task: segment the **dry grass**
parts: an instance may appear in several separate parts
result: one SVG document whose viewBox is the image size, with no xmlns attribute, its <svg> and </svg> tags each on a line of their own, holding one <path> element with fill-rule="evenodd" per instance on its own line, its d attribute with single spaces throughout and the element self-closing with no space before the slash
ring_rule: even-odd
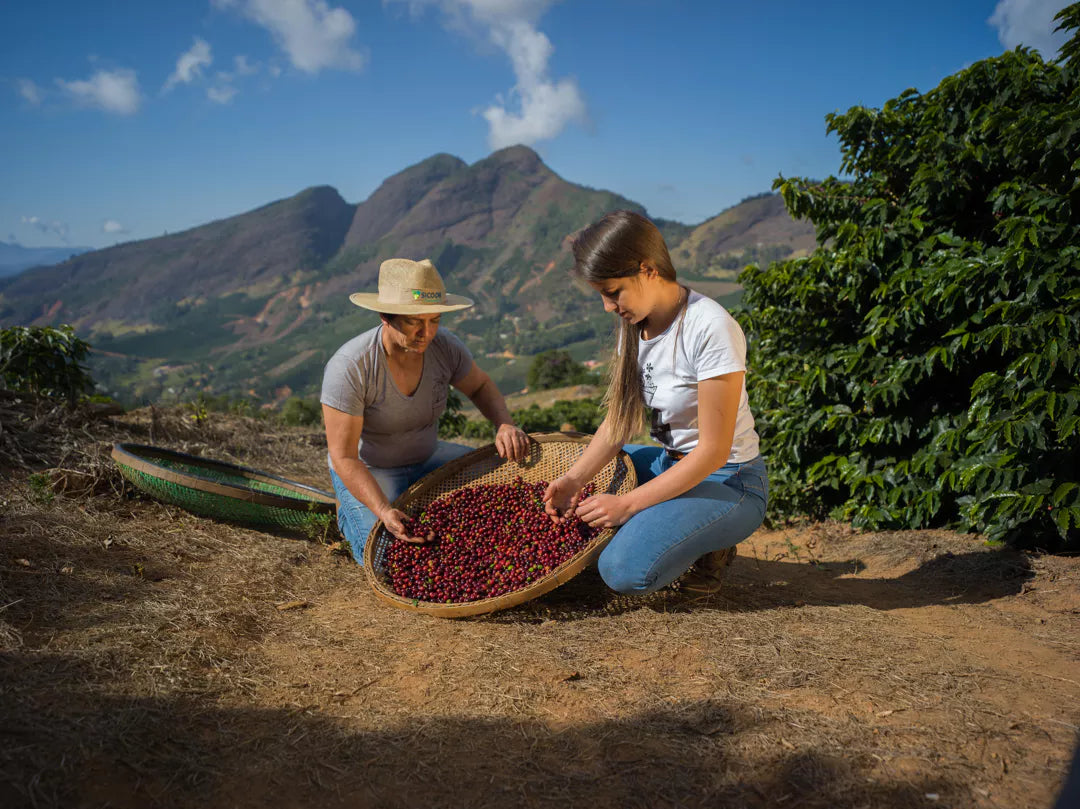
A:
<svg viewBox="0 0 1080 809">
<path fill-rule="evenodd" d="M 856 535 L 841 525 L 817 525 L 790 532 L 761 532 L 743 545 L 722 596 L 692 603 L 669 591 L 642 600 L 615 596 L 590 571 L 538 601 L 481 619 L 446 621 L 393 610 L 376 601 L 351 560 L 324 544 L 201 519 L 132 494 L 107 459 L 112 440 L 142 441 L 255 466 L 325 488 L 324 445 L 318 433 L 214 414 L 200 427 L 178 411 L 143 411 L 104 422 L 63 413 L 9 438 L 33 470 L 64 469 L 33 480 L 7 456 L 0 504 L 0 806 L 305 806 L 886 807 L 1045 807 L 1051 802 L 1080 722 L 1079 561 L 989 550 L 972 539 L 938 531 Z"/>
</svg>

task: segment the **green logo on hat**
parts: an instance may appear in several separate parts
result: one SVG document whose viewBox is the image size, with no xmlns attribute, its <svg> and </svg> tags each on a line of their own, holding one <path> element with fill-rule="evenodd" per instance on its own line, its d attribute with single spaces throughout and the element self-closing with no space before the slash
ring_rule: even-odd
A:
<svg viewBox="0 0 1080 809">
<path fill-rule="evenodd" d="M 413 302 L 430 303 L 440 303 L 443 299 L 443 294 L 438 291 L 432 291 L 413 289 L 412 294 Z"/>
</svg>

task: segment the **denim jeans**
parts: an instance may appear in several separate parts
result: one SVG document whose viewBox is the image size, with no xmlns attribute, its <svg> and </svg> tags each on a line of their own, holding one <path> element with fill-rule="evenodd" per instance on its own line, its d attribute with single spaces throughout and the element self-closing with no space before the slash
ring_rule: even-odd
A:
<svg viewBox="0 0 1080 809">
<path fill-rule="evenodd" d="M 449 442 L 439 441 L 433 454 L 425 461 L 407 466 L 384 468 L 368 466 L 369 470 L 391 504 L 413 483 L 443 465 L 473 450 L 471 447 Z M 367 537 L 377 520 L 374 514 L 351 493 L 328 461 L 332 483 L 339 505 L 337 512 L 338 525 L 349 544 L 355 561 L 362 564 L 363 552 Z"/>
<path fill-rule="evenodd" d="M 644 509 L 622 525 L 598 559 L 599 572 L 609 587 L 621 593 L 643 595 L 668 585 L 683 573 L 702 555 L 735 545 L 752 534 L 762 523 L 767 502 L 768 482 L 765 460 L 759 456 L 745 463 L 729 463 L 712 473 L 696 486 L 675 498 Z M 623 449 L 630 455 L 640 484 L 648 482 L 677 463 L 659 447 L 627 445 Z"/>
</svg>

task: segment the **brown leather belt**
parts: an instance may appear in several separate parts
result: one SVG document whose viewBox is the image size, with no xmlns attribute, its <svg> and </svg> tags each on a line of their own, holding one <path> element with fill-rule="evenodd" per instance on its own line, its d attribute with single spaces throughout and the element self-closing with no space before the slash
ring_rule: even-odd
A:
<svg viewBox="0 0 1080 809">
<path fill-rule="evenodd" d="M 686 457 L 686 453 L 679 452 L 674 450 L 668 449 L 665 448 L 665 452 L 668 457 L 675 461 L 681 460 L 682 458 Z"/>
</svg>

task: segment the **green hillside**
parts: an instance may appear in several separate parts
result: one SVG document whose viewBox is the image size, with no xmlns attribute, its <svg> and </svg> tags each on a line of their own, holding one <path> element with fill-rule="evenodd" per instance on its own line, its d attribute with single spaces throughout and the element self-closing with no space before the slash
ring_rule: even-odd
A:
<svg viewBox="0 0 1080 809">
<path fill-rule="evenodd" d="M 186 401 L 201 393 L 273 402 L 295 394 L 314 395 L 325 362 L 342 342 L 377 323 L 377 316 L 350 305 L 350 292 L 375 289 L 379 263 L 392 256 L 431 257 L 451 288 L 477 300 L 475 309 L 446 319 L 505 390 L 521 388 L 531 355 L 566 346 L 580 359 L 604 358 L 613 326 L 584 285 L 571 279 L 568 245 L 571 234 L 614 208 L 644 209 L 641 205 L 611 192 L 579 186 L 558 176 L 530 149 L 519 146 L 501 150 L 471 165 L 451 155 L 436 155 L 387 178 L 367 200 L 352 206 L 331 187 L 316 187 L 249 212 L 178 233 L 83 254 L 64 263 L 0 281 L 0 325 L 71 323 L 94 347 L 92 370 L 105 390 L 126 401 Z M 786 256 L 813 244 L 811 226 L 791 221 L 778 197 L 766 195 L 748 200 L 697 227 L 659 219 L 678 268 L 707 294 L 729 301 L 740 293 L 727 266 L 744 258 Z"/>
</svg>

